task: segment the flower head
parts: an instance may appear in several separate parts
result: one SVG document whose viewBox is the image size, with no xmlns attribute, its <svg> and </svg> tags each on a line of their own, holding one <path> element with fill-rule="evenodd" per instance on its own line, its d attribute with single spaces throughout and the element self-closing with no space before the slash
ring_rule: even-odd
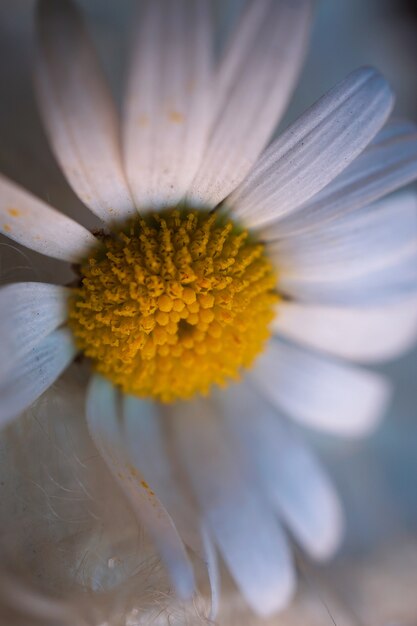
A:
<svg viewBox="0 0 417 626">
<path fill-rule="evenodd" d="M 85 411 L 91 437 L 134 511 L 153 538 L 180 597 L 190 597 L 196 586 L 187 547 L 206 563 L 215 608 L 218 591 L 217 549 L 221 553 L 234 579 L 254 610 L 265 615 L 286 605 L 294 587 L 294 566 L 282 523 L 289 527 L 296 541 L 316 560 L 329 557 L 340 543 L 343 524 L 338 496 L 317 461 L 296 437 L 287 418 L 343 435 L 365 434 L 379 419 L 389 396 L 389 385 L 383 377 L 345 361 L 378 361 L 398 354 L 414 341 L 417 329 L 416 299 L 416 199 L 414 194 L 382 198 L 417 177 L 417 133 L 413 124 L 389 120 L 394 98 L 384 78 L 374 68 L 360 68 L 331 90 L 266 148 L 293 90 L 304 53 L 311 11 L 310 0 L 255 0 L 248 4 L 218 66 L 212 69 L 210 0 L 148 0 L 138 22 L 122 119 L 121 147 L 116 113 L 80 17 L 69 0 L 39 2 L 36 83 L 42 117 L 57 160 L 80 199 L 103 223 L 95 234 L 2 177 L 0 181 L 0 231 L 35 251 L 73 264 L 78 280 L 70 287 L 31 282 L 6 285 L 0 292 L 3 361 L 0 367 L 0 421 L 5 424 L 33 403 L 80 353 L 88 362 L 91 374 Z"/>
</svg>

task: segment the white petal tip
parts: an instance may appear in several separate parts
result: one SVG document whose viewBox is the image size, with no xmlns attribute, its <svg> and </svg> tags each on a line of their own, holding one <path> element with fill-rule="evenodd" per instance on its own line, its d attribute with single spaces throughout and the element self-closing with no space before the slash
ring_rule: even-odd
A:
<svg viewBox="0 0 417 626">
<path fill-rule="evenodd" d="M 387 80 L 381 72 L 376 68 L 372 66 L 361 66 L 350 75 L 353 76 L 363 76 L 364 81 L 372 81 L 373 85 L 383 89 L 388 103 L 392 107 L 394 103 L 395 96 L 393 91 L 390 85 Z"/>
<path fill-rule="evenodd" d="M 196 588 L 194 576 L 191 567 L 190 571 L 186 577 L 182 569 L 176 578 L 175 573 L 172 576 L 174 583 L 175 591 L 178 598 L 183 601 L 187 601 L 191 600 L 195 592 Z"/>
<path fill-rule="evenodd" d="M 383 418 L 387 407 L 391 400 L 393 391 L 389 382 L 385 379 L 375 376 L 372 387 L 369 386 L 367 392 L 367 398 L 351 417 L 351 420 L 340 426 L 338 433 L 347 436 L 358 437 L 362 437 L 372 433 L 376 429 Z M 374 376 L 369 371 L 369 377 Z"/>
<path fill-rule="evenodd" d="M 345 530 L 345 526 L 344 517 L 339 502 L 335 501 L 333 504 L 333 510 L 327 513 L 328 521 L 326 529 L 316 539 L 314 543 L 310 546 L 309 551 L 312 558 L 317 561 L 327 561 L 332 558 L 339 549 L 343 541 Z"/>
<path fill-rule="evenodd" d="M 257 615 L 264 618 L 268 617 L 285 609 L 290 603 L 294 595 L 296 584 L 295 575 L 292 568 L 284 570 L 281 575 L 274 580 L 271 580 L 271 583 L 263 589 L 258 591 L 256 598 L 247 599 L 252 609 Z"/>
</svg>

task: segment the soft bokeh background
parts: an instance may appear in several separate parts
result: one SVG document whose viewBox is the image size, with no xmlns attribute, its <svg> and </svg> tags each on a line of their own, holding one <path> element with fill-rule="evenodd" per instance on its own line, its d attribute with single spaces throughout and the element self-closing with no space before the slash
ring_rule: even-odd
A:
<svg viewBox="0 0 417 626">
<path fill-rule="evenodd" d="M 366 441 L 345 442 L 304 432 L 320 452 L 342 493 L 348 520 L 347 540 L 335 564 L 319 570 L 300 558 L 301 592 L 293 608 L 283 616 L 272 619 L 270 624 L 314 624 L 410 626 L 417 624 L 417 427 L 417 353 L 415 349 L 403 358 L 382 368 L 395 382 L 395 397 L 382 426 Z M 412 0 L 323 0 L 317 3 L 317 15 L 307 62 L 284 126 L 353 68 L 365 64 L 375 65 L 386 75 L 397 94 L 396 114 L 417 120 L 417 3 Z M 31 83 L 32 0 L 0 0 L 0 170 L 41 197 L 91 227 L 95 223 L 66 184 L 49 151 L 37 114 Z M 126 26 L 135 1 L 131 0 L 79 0 L 85 11 L 116 95 L 120 95 L 128 40 Z M 0 243 L 0 282 L 16 280 L 51 280 L 59 269 L 63 281 L 67 276 L 64 265 L 19 248 L 2 239 Z M 243 2 L 217 0 L 216 8 L 220 24 L 219 45 Z M 251 618 L 233 594 L 223 613 L 232 624 L 252 624 Z M 24 504 L 9 512 L 3 507 L 2 523 L 25 515 L 25 506 L 32 506 L 40 494 L 29 496 L 26 491 Z M 26 560 L 35 575 L 43 556 L 26 556 Z M 33 452 L 30 441 L 21 452 L 30 456 Z M 48 430 L 54 426 L 40 422 L 39 428 Z M 34 447 L 38 440 L 32 432 Z M 0 445 L 0 459 L 5 453 Z M 47 475 L 40 471 L 39 480 Z"/>
</svg>

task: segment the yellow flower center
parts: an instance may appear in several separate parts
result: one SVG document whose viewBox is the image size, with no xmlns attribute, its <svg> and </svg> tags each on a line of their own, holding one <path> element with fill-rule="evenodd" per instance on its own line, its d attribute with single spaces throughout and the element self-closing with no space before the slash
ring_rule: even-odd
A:
<svg viewBox="0 0 417 626">
<path fill-rule="evenodd" d="M 118 231 L 102 237 L 101 245 L 81 266 L 82 284 L 74 292 L 69 311 L 70 324 L 78 346 L 92 361 L 93 368 L 127 393 L 166 402 L 189 398 L 197 393 L 206 394 L 213 384 L 224 385 L 230 380 L 239 378 L 241 368 L 249 367 L 261 350 L 270 333 L 268 328 L 278 296 L 274 290 L 276 279 L 272 264 L 265 254 L 264 247 L 231 221 L 213 212 L 184 209 L 170 209 L 137 218 Z"/>
</svg>

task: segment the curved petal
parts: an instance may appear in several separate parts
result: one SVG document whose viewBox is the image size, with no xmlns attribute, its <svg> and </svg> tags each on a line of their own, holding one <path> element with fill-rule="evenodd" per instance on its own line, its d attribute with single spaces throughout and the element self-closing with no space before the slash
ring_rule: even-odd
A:
<svg viewBox="0 0 417 626">
<path fill-rule="evenodd" d="M 326 305 L 362 306 L 384 306 L 397 303 L 415 296 L 417 292 L 417 253 L 412 251 L 385 267 L 362 272 L 352 276 L 328 277 L 318 278 L 304 277 L 300 274 L 296 276 L 280 276 L 279 290 L 287 297 L 294 298 L 302 302 Z"/>
<path fill-rule="evenodd" d="M 309 230 L 357 210 L 400 188 L 417 178 L 417 126 L 411 123 L 392 121 L 384 127 L 369 146 L 338 176 L 328 185 L 295 212 L 260 231 L 261 238 L 267 242 L 287 236 L 292 236 L 309 232 Z"/>
<path fill-rule="evenodd" d="M 226 197 L 244 178 L 269 140 L 288 103 L 300 71 L 306 48 L 312 9 L 310 0 L 251 0 L 237 27 L 219 67 L 215 88 L 216 97 L 212 133 L 203 161 L 192 184 L 189 196 L 190 202 L 213 207 Z"/>
<path fill-rule="evenodd" d="M 285 536 L 268 505 L 260 494 L 247 465 L 246 459 L 236 441 L 227 434 L 214 407 L 206 401 L 177 403 L 173 407 L 172 429 L 180 460 L 184 465 L 195 496 L 201 508 L 208 528 L 213 535 L 234 579 L 254 611 L 265 616 L 287 605 L 294 587 L 294 572 Z"/>
<path fill-rule="evenodd" d="M 272 325 L 273 331 L 278 334 L 317 350 L 328 352 L 336 356 L 363 362 L 382 361 L 397 357 L 417 342 L 417 297 L 386 306 L 366 308 L 335 306 L 324 306 L 282 301 L 277 308 L 277 315 Z"/>
<path fill-rule="evenodd" d="M 116 112 L 93 49 L 76 8 L 71 0 L 40 0 L 38 7 L 38 40 L 35 75 L 38 98 L 43 121 L 56 157 L 69 182 L 84 204 L 105 221 L 110 222 L 127 217 L 136 213 L 123 173 L 121 159 Z"/>
<path fill-rule="evenodd" d="M 14 367 L 26 354 L 67 319 L 67 300 L 71 290 L 67 288 L 50 284 L 30 282 L 6 285 L 0 288 L 0 340 L 2 355 L 0 366 L 0 376 Z"/>
<path fill-rule="evenodd" d="M 362 436 L 374 428 L 382 416 L 390 396 L 390 388 L 386 379 L 376 373 L 338 362 L 295 346 L 276 340 L 272 340 L 250 375 L 258 387 L 269 399 L 275 405 L 294 419 L 308 426 L 325 430 L 338 435 L 349 436 Z"/>
<path fill-rule="evenodd" d="M 76 351 L 70 332 L 66 329 L 53 332 L 29 352 L 16 367 L 9 371 L 0 379 L 0 426 L 7 424 L 10 420 L 16 417 L 32 404 L 37 398 L 53 384 L 74 358 Z"/>
<path fill-rule="evenodd" d="M 208 531 L 201 522 L 199 515 L 186 495 L 180 481 L 175 478 L 173 465 L 170 461 L 168 446 L 165 440 L 155 403 L 137 398 L 126 394 L 123 398 L 123 432 L 132 462 L 139 471 L 156 494 L 172 518 L 181 537 L 184 541 L 206 564 L 212 595 L 211 620 L 215 617 L 217 610 L 219 590 L 219 576 L 215 550 Z"/>
<path fill-rule="evenodd" d="M 0 175 L 0 232 L 20 244 L 26 247 L 51 257 L 73 263 L 80 262 L 97 243 L 96 238 L 82 226 L 68 217 L 60 213 L 4 177 Z"/>
<path fill-rule="evenodd" d="M 385 144 L 393 139 L 396 140 L 403 138 L 416 133 L 417 127 L 413 121 L 407 119 L 399 118 L 395 116 L 392 116 L 381 130 L 379 131 L 370 144 L 369 147 Z"/>
<path fill-rule="evenodd" d="M 277 513 L 286 523 L 302 546 L 313 558 L 321 560 L 330 557 L 340 545 L 343 533 L 343 515 L 338 497 L 328 478 L 313 456 L 292 433 L 283 419 L 246 384 L 244 384 L 230 388 L 220 397 L 226 408 L 226 417 L 234 436 L 240 439 L 245 448 L 247 456 L 252 459 L 257 472 L 262 490 L 266 493 Z"/>
<path fill-rule="evenodd" d="M 203 545 L 203 551 L 210 585 L 211 599 L 211 604 L 208 619 L 214 621 L 219 611 L 220 592 L 221 586 L 219 565 L 217 556 L 217 552 L 211 534 L 203 521 L 201 524 L 201 533 Z"/>
<path fill-rule="evenodd" d="M 327 185 L 339 174 L 362 152 L 385 122 L 393 106 L 393 95 L 384 78 L 373 68 L 362 68 L 352 73 L 318 101 L 294 123 L 266 150 L 242 184 L 225 202 L 249 227 L 260 227 L 292 212 Z"/>
<path fill-rule="evenodd" d="M 407 192 L 386 198 L 375 204 L 326 223 L 319 224 L 303 235 L 296 235 L 268 244 L 268 252 L 278 267 L 280 277 L 284 282 L 293 278 L 307 281 L 324 280 L 344 280 L 387 268 L 417 252 L 417 193 Z"/>
<path fill-rule="evenodd" d="M 178 595 L 183 598 L 189 598 L 193 594 L 195 585 L 192 567 L 182 542 L 171 518 L 155 494 L 136 467 L 130 457 L 126 443 L 123 439 L 118 420 L 116 405 L 116 390 L 112 385 L 99 376 L 95 375 L 90 382 L 87 397 L 87 421 L 91 436 L 96 446 L 113 475 L 125 493 L 135 513 L 150 534 L 169 572 Z"/>
<path fill-rule="evenodd" d="M 153 209 L 176 204 L 183 198 L 201 161 L 208 133 L 211 111 L 211 53 L 210 2 L 206 0 L 172 0 L 168 3 L 161 0 L 148 0 L 143 3 L 143 12 L 139 18 L 132 59 L 125 107 L 124 148 L 127 175 L 136 203 L 140 210 Z"/>
</svg>

